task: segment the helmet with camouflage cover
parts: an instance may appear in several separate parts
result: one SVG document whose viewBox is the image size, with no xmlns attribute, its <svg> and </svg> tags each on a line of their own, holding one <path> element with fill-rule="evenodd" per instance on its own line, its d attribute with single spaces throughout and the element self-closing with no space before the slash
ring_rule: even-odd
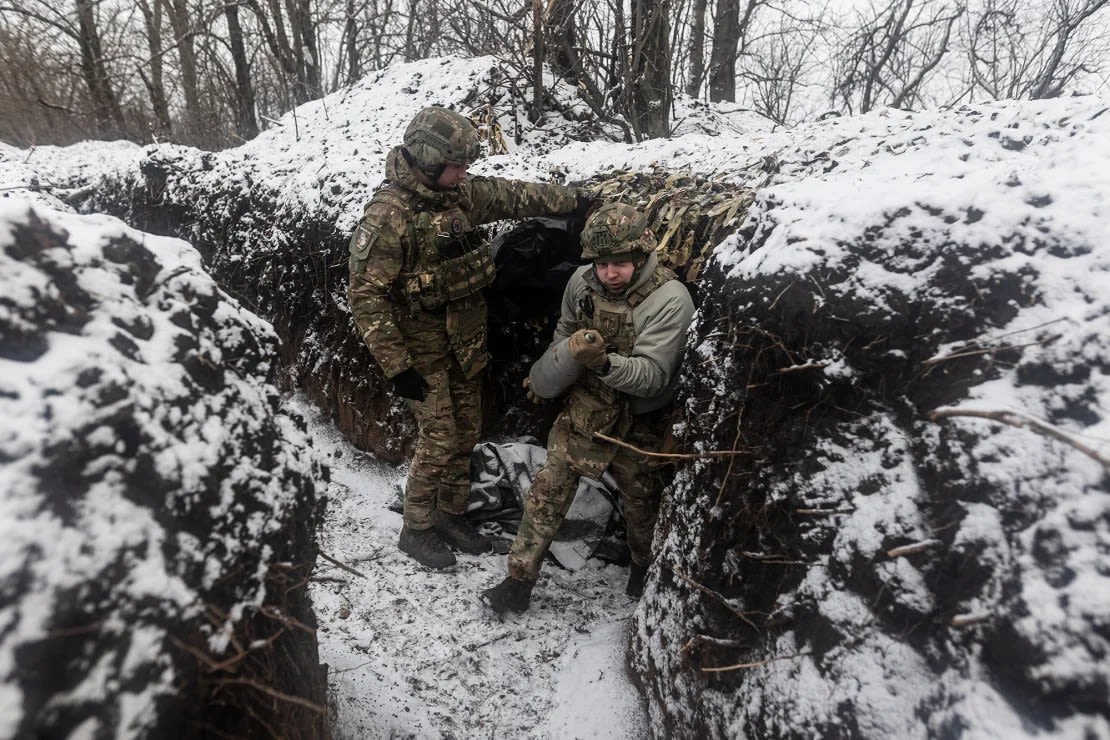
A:
<svg viewBox="0 0 1110 740">
<path fill-rule="evenodd" d="M 445 165 L 469 165 L 479 158 L 481 151 L 479 140 L 474 125 L 464 115 L 439 106 L 429 106 L 419 111 L 408 125 L 403 137 L 403 146 L 414 161 L 422 170 L 433 171 Z"/>
<path fill-rule="evenodd" d="M 647 221 L 641 212 L 633 206 L 616 202 L 603 205 L 588 218 L 583 228 L 581 242 L 583 250 L 581 255 L 584 260 L 623 259 L 635 260 L 654 250 L 657 243 L 652 234 L 647 228 Z"/>
</svg>

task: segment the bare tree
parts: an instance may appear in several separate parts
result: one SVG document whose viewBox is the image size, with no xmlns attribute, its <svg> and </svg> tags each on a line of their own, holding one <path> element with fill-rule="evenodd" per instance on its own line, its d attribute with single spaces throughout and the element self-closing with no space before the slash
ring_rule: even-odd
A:
<svg viewBox="0 0 1110 740">
<path fill-rule="evenodd" d="M 92 0 L 75 0 L 77 14 L 78 30 L 77 38 L 80 51 L 80 61 L 82 74 L 86 81 L 94 109 L 94 117 L 98 136 L 123 136 L 126 131 L 122 110 L 108 74 L 96 19 L 95 7 Z"/>
<path fill-rule="evenodd" d="M 255 101 L 254 88 L 244 42 L 243 34 L 238 15 L 238 4 L 234 2 L 227 2 L 224 7 L 225 17 L 228 29 L 229 46 L 235 70 L 235 102 L 238 136 L 246 141 L 254 137 L 259 133 L 255 109 Z"/>
<path fill-rule="evenodd" d="M 770 25 L 763 25 L 750 47 L 750 52 L 741 59 L 737 74 L 744 81 L 747 97 L 757 112 L 778 124 L 787 125 L 793 117 L 796 97 L 807 86 L 806 75 L 808 69 L 816 65 L 815 54 L 824 30 L 822 12 L 811 15 L 797 16 L 776 10 Z"/>
<path fill-rule="evenodd" d="M 346 0 L 344 25 L 340 57 L 345 50 L 347 57 L 345 84 L 352 84 L 362 76 L 362 57 L 358 43 L 359 29 L 359 15 L 354 0 Z M 339 71 L 342 65 L 336 65 L 336 82 L 338 83 Z"/>
<path fill-rule="evenodd" d="M 579 44 L 576 14 L 576 4 L 574 0 L 550 0 L 544 15 L 544 23 L 545 33 L 549 42 L 547 57 L 555 73 L 574 82 L 578 82 L 583 72 L 577 49 Z"/>
<path fill-rule="evenodd" d="M 167 9 L 174 38 L 174 45 L 178 56 L 181 91 L 184 101 L 184 119 L 185 141 L 191 141 L 205 130 L 205 112 L 202 107 L 199 89 L 195 43 L 195 37 L 201 24 L 200 19 L 195 19 L 187 0 L 169 0 Z"/>
<path fill-rule="evenodd" d="M 631 124 L 634 135 L 639 139 L 669 136 L 670 110 L 672 102 L 668 16 L 670 0 L 632 0 L 631 7 L 632 11 L 631 44 L 622 82 L 625 93 L 625 113 Z"/>
<path fill-rule="evenodd" d="M 691 16 L 689 58 L 689 74 L 685 89 L 687 94 L 691 97 L 698 97 L 705 77 L 705 16 L 707 8 L 707 0 L 694 0 Z"/>
<path fill-rule="evenodd" d="M 163 25 L 163 0 L 154 0 L 153 4 L 147 0 L 136 0 L 143 17 L 149 56 L 145 64 L 137 65 L 139 74 L 148 91 L 155 118 L 154 136 L 160 139 L 168 139 L 172 133 L 172 123 L 164 78 Z M 150 68 L 148 73 L 144 66 Z"/>
<path fill-rule="evenodd" d="M 83 82 L 72 71 L 72 63 L 65 50 L 68 35 L 51 26 L 33 26 L 26 17 L 0 13 L 0 69 L 5 70 L 0 76 L 0 139 L 22 146 L 30 146 L 42 142 L 66 144 L 94 135 L 87 113 L 87 94 Z"/>
<path fill-rule="evenodd" d="M 709 70 L 709 85 L 710 99 L 714 101 L 734 101 L 736 97 L 736 64 L 738 56 L 742 52 L 745 39 L 754 14 L 759 7 L 766 4 L 765 0 L 718 0 L 714 21 L 714 30 Z"/>
<path fill-rule="evenodd" d="M 929 76 L 951 48 L 951 35 L 954 24 L 967 9 L 962 0 L 897 0 L 891 4 L 872 7 L 870 17 L 864 17 L 861 26 L 849 38 L 840 55 L 841 63 L 835 74 L 834 101 L 839 100 L 851 111 L 866 112 L 881 104 L 902 107 L 923 103 L 922 90 Z"/>
<path fill-rule="evenodd" d="M 969 19 L 967 28 L 970 83 L 972 89 L 992 98 L 1043 98 L 1059 96 L 1079 75 L 1096 73 L 1104 67 L 1107 52 L 1106 31 L 1096 27 L 1092 20 L 1110 4 L 1107 0 L 1056 0 L 1031 8 L 1014 0 L 986 0 Z"/>
</svg>

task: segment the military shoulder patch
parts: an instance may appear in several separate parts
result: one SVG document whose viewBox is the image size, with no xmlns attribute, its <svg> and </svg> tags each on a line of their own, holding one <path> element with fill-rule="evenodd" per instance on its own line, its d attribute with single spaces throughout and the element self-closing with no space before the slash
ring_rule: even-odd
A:
<svg viewBox="0 0 1110 740">
<path fill-rule="evenodd" d="M 357 260 L 365 260 L 367 257 L 373 245 L 380 235 L 378 231 L 362 223 L 360 223 L 352 236 L 349 246 L 349 250 L 351 257 Z"/>
</svg>

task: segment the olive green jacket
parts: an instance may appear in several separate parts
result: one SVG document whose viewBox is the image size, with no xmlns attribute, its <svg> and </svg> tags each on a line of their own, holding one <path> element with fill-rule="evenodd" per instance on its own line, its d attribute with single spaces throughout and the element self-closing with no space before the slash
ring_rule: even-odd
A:
<svg viewBox="0 0 1110 740">
<path fill-rule="evenodd" d="M 611 389 L 646 402 L 635 406 L 641 408 L 656 408 L 669 401 L 672 396 L 694 308 L 688 289 L 677 278 L 664 281 L 632 309 L 632 348 L 625 353 L 611 351 L 608 356 L 611 366 L 608 372 L 598 376 L 599 380 Z M 597 279 L 592 264 L 579 268 L 572 276 L 564 292 L 560 317 L 556 327 L 554 341 L 559 341 L 585 325 L 587 320 L 582 311 L 583 300 L 589 297 L 605 297 L 606 290 Z M 653 279 L 659 262 L 656 253 L 651 253 L 646 262 L 637 272 L 624 295 L 629 295 Z M 620 303 L 620 297 L 608 296 L 608 301 Z M 614 337 L 606 337 L 611 343 Z"/>
<path fill-rule="evenodd" d="M 440 192 L 423 186 L 397 146 L 386 158 L 386 181 L 369 202 L 351 240 L 349 300 L 354 319 L 364 341 L 388 378 L 412 366 L 424 373 L 445 368 L 453 355 L 467 377 L 474 377 L 486 364 L 486 307 L 481 290 L 493 280 L 493 266 L 488 244 L 478 242 L 473 231 L 479 225 L 503 219 L 571 213 L 579 202 L 579 191 L 573 188 L 475 175 L 459 187 Z"/>
</svg>

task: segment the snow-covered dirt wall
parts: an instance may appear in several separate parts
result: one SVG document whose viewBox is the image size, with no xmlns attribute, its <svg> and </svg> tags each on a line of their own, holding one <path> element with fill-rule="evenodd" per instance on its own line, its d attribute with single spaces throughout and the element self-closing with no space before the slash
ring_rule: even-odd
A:
<svg viewBox="0 0 1110 740">
<path fill-rule="evenodd" d="M 1110 110 L 1090 99 L 921 114 L 885 113 L 902 130 L 874 137 L 875 116 L 837 122 L 780 156 L 808 166 L 785 172 L 760 193 L 742 233 L 718 247 L 705 282 L 695 341 L 687 357 L 683 438 L 687 451 L 739 450 L 739 455 L 704 459 L 681 469 L 666 506 L 657 541 L 662 550 L 637 619 L 633 661 L 649 692 L 657 736 L 768 737 L 1107 737 L 1110 732 L 1110 489 L 1107 479 L 1110 441 Z M 1010 425 L 1033 418 L 1060 439 Z M 938 408 L 959 416 L 932 418 Z"/>
<path fill-rule="evenodd" d="M 0 203 L 0 415 L 0 737 L 172 737 L 262 733 L 266 727 L 286 727 L 292 737 L 324 737 L 324 684 L 304 582 L 315 560 L 317 497 L 327 488 L 327 473 L 308 451 L 303 420 L 284 412 L 276 385 L 277 339 L 270 325 L 236 304 L 203 270 L 199 254 L 183 241 L 136 232 L 112 217 L 64 214 L 42 203 L 12 199 Z"/>
</svg>

